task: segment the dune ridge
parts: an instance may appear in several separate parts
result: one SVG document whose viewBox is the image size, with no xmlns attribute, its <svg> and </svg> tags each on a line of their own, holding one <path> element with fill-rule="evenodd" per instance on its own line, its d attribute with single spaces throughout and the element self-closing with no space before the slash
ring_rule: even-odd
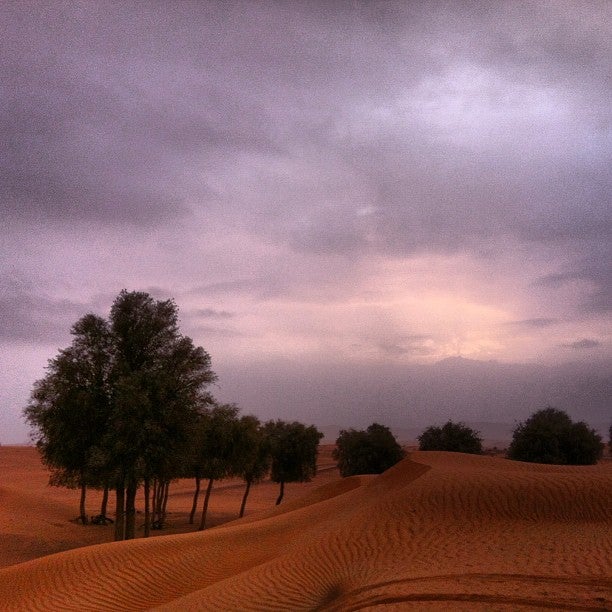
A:
<svg viewBox="0 0 612 612">
<path fill-rule="evenodd" d="M 612 609 L 612 507 L 612 463 L 581 467 L 542 466 L 452 453 L 416 452 L 383 475 L 342 479 L 312 491 L 309 495 L 274 509 L 203 532 L 86 547 L 0 569 L 0 599 L 3 610 L 272 610 L 355 610 L 367 608 L 404 609 L 452 609 L 558 609 L 591 610 Z"/>
</svg>

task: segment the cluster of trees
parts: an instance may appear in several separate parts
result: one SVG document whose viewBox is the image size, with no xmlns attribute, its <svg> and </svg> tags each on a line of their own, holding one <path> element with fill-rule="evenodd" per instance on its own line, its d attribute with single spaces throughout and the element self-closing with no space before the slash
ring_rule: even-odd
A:
<svg viewBox="0 0 612 612">
<path fill-rule="evenodd" d="M 115 540 L 135 538 L 135 500 L 138 489 L 143 486 L 145 509 L 145 535 L 164 524 L 170 482 L 179 477 L 195 479 L 195 490 L 190 522 L 194 523 L 202 480 L 208 480 L 199 527 L 204 529 L 210 495 L 214 481 L 231 476 L 241 476 L 247 484 L 239 515 L 244 511 L 250 487 L 270 473 L 273 481 L 280 484 L 279 504 L 287 482 L 306 481 L 315 475 L 318 443 L 322 435 L 313 427 L 279 421 L 262 424 L 253 416 L 240 417 L 237 406 L 218 404 L 207 389 L 216 378 L 208 353 L 179 332 L 177 307 L 173 300 L 157 301 L 147 293 L 123 291 L 114 301 L 108 320 L 88 313 L 73 325 L 71 345 L 49 361 L 46 376 L 35 383 L 29 403 L 24 411 L 43 461 L 51 471 L 50 484 L 80 488 L 80 521 L 88 523 L 85 505 L 87 487 L 104 489 L 102 507 L 93 522 L 107 522 L 108 491 L 115 491 Z"/>
<path fill-rule="evenodd" d="M 602 457 L 604 446 L 601 437 L 584 422 L 573 422 L 565 412 L 551 406 L 536 412 L 523 423 L 519 423 L 514 430 L 511 444 L 508 450 L 508 457 L 515 460 L 540 463 L 578 465 L 594 464 Z M 361 474 L 381 473 L 402 459 L 405 453 L 391 432 L 387 427 L 374 423 L 365 430 L 342 430 L 336 442 L 336 447 L 333 453 L 342 476 Z M 475 454 L 481 454 L 483 450 L 481 434 L 464 424 L 450 421 L 441 426 L 429 426 L 418 437 L 420 451 L 445 451 Z M 609 446 L 612 450 L 612 429 L 611 425 Z"/>
<path fill-rule="evenodd" d="M 510 459 L 529 462 L 552 464 L 583 465 L 595 464 L 602 456 L 604 447 L 601 436 L 584 422 L 573 422 L 564 411 L 549 406 L 534 413 L 524 422 L 519 423 L 514 430 L 508 453 Z M 454 423 L 450 421 L 441 427 L 432 426 L 428 428 L 418 437 L 420 450 L 439 450 L 478 454 L 482 452 L 482 440 L 478 432 L 461 423 Z M 612 426 L 610 444 L 612 448 Z"/>
</svg>

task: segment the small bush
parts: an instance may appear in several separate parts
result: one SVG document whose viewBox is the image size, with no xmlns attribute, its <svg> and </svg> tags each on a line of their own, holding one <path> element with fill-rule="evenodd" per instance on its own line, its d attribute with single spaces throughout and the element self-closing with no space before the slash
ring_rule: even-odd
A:
<svg viewBox="0 0 612 612">
<path fill-rule="evenodd" d="M 388 428 L 377 423 L 373 423 L 365 431 L 350 429 L 341 431 L 336 443 L 336 447 L 333 452 L 333 457 L 337 461 L 340 472 L 343 477 L 361 474 L 376 474 L 381 473 L 393 466 L 403 458 L 405 454 L 402 448 Z"/>
<path fill-rule="evenodd" d="M 553 407 L 548 407 L 534 413 L 523 423 L 519 423 L 513 433 L 513 437 L 508 453 L 509 458 L 521 461 L 550 464 L 585 465 L 595 464 L 602 455 L 603 451 L 603 444 L 600 436 L 583 422 L 573 422 L 565 412 Z"/>
<path fill-rule="evenodd" d="M 419 444 L 419 450 L 428 451 L 444 451 L 459 452 L 473 454 L 482 454 L 482 440 L 479 435 L 479 433 L 462 423 L 456 423 L 449 421 L 441 427 L 435 426 L 428 427 L 418 438 Z"/>
</svg>

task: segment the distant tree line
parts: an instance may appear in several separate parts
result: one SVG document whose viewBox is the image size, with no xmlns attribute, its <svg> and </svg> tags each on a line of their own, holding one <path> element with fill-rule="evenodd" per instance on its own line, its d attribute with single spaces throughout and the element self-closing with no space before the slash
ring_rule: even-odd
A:
<svg viewBox="0 0 612 612">
<path fill-rule="evenodd" d="M 286 483 L 308 481 L 315 475 L 318 443 L 323 435 L 315 429 L 296 422 L 273 421 L 263 424 L 254 416 L 240 416 L 237 406 L 217 403 L 209 391 L 210 384 L 216 380 L 208 353 L 179 332 L 177 307 L 173 300 L 155 300 L 148 293 L 123 290 L 114 301 L 108 320 L 94 314 L 87 314 L 72 325 L 72 344 L 49 361 L 46 375 L 35 383 L 24 414 L 33 429 L 33 436 L 44 463 L 51 471 L 50 484 L 80 489 L 79 519 L 85 524 L 89 522 L 85 507 L 87 489 L 91 487 L 103 490 L 100 514 L 92 518 L 95 523 L 108 523 L 107 506 L 110 490 L 115 494 L 115 540 L 135 538 L 135 500 L 138 489 L 143 488 L 145 509 L 144 536 L 164 525 L 170 482 L 178 478 L 194 478 L 195 488 L 190 523 L 194 523 L 203 481 L 207 481 L 199 524 L 200 530 L 205 527 L 209 500 L 214 481 L 231 476 L 242 477 L 246 484 L 240 510 L 243 515 L 251 486 L 269 475 L 281 487 L 277 503 L 281 503 Z"/>
<path fill-rule="evenodd" d="M 510 459 L 529 462 L 553 464 L 582 465 L 595 464 L 602 456 L 604 446 L 600 435 L 584 422 L 573 422 L 564 411 L 549 406 L 534 413 L 524 422 L 518 423 L 513 432 L 512 440 L 507 455 Z M 428 428 L 418 437 L 420 450 L 437 450 L 479 454 L 483 452 L 481 438 L 478 432 L 461 423 L 454 423 L 450 421 L 441 427 L 433 426 Z"/>
<path fill-rule="evenodd" d="M 604 446 L 601 437 L 583 422 L 573 422 L 564 411 L 551 407 L 534 412 L 524 423 L 519 423 L 514 430 L 512 440 L 507 454 L 509 459 L 539 463 L 578 465 L 594 464 L 602 457 Z M 405 453 L 389 429 L 382 425 L 374 423 L 365 430 L 342 430 L 337 440 L 333 455 L 337 462 L 341 476 L 381 473 L 394 465 L 404 457 Z M 440 451 L 476 454 L 483 454 L 483 442 L 479 432 L 460 422 L 447 421 L 443 426 L 428 426 L 418 437 L 420 451 Z M 609 446 L 612 450 L 612 429 L 611 425 Z"/>
</svg>

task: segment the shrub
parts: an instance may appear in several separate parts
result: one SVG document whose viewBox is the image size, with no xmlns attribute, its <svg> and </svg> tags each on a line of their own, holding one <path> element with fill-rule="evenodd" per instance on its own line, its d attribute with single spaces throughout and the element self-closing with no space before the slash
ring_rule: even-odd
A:
<svg viewBox="0 0 612 612">
<path fill-rule="evenodd" d="M 603 451 L 603 444 L 600 436 L 583 422 L 574 423 L 564 411 L 552 407 L 548 407 L 534 413 L 523 423 L 519 423 L 513 433 L 513 437 L 508 454 L 509 458 L 516 460 L 530 462 L 552 464 L 585 465 L 595 464 L 602 455 Z"/>
<path fill-rule="evenodd" d="M 352 429 L 341 431 L 336 443 L 336 447 L 333 452 L 333 457 L 337 461 L 340 472 L 343 477 L 361 474 L 378 474 L 384 472 L 402 459 L 405 454 L 402 448 L 388 428 L 377 423 L 373 423 L 365 431 Z"/>
<path fill-rule="evenodd" d="M 456 423 L 449 421 L 441 427 L 432 426 L 424 430 L 422 434 L 418 437 L 419 445 L 419 450 L 428 451 L 432 450 L 458 452 L 473 454 L 482 454 L 482 440 L 479 435 L 479 433 L 462 423 Z"/>
</svg>

